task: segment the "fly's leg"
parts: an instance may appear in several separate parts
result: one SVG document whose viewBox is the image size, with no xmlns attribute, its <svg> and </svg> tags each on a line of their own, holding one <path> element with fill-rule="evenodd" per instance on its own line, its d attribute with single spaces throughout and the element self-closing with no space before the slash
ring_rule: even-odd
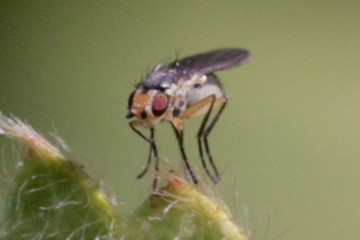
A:
<svg viewBox="0 0 360 240">
<path fill-rule="evenodd" d="M 203 100 L 207 100 L 202 104 L 210 104 L 203 119 L 197 134 L 199 152 L 202 164 L 205 171 L 209 178 L 215 183 L 219 182 L 220 179 L 219 174 L 215 165 L 212 159 L 208 145 L 207 139 L 207 135 L 204 134 L 208 131 L 207 130 L 206 125 L 208 121 L 210 116 L 216 99 L 216 95 L 211 95 Z M 211 174 L 207 166 L 206 162 L 204 158 L 203 149 L 203 142 L 204 140 L 205 150 L 207 155 L 209 159 L 209 161 L 214 171 L 215 175 L 215 176 Z"/>
<path fill-rule="evenodd" d="M 203 168 L 210 179 L 215 183 L 220 182 L 220 176 L 210 153 L 210 150 L 207 138 L 210 132 L 214 126 L 225 106 L 224 106 L 227 100 L 225 96 L 217 99 L 214 94 L 210 95 L 191 106 L 182 114 L 181 118 L 190 118 L 201 114 L 205 114 L 197 134 L 198 144 L 199 153 Z M 221 107 L 217 114 L 215 115 L 214 119 L 210 122 L 209 127 L 206 127 L 214 106 L 218 106 L 221 105 Z M 214 175 L 209 171 L 204 155 L 203 146 L 205 146 L 205 150 L 206 154 L 213 169 Z"/>
<path fill-rule="evenodd" d="M 138 123 L 137 121 L 133 121 L 129 123 L 129 124 L 132 130 L 150 144 L 150 146 L 148 158 L 147 162 L 143 170 L 137 177 L 137 179 L 139 179 L 143 177 L 148 171 L 151 164 L 153 157 L 155 160 L 155 175 L 153 183 L 153 190 L 157 189 L 157 185 L 159 166 L 159 161 L 157 149 L 154 138 L 154 128 L 150 128 L 150 138 L 146 136 L 134 127 L 139 124 Z"/>
<path fill-rule="evenodd" d="M 150 136 L 153 140 L 151 144 L 150 145 L 150 149 L 149 158 L 152 157 L 150 158 L 154 157 L 155 161 L 155 176 L 153 182 L 153 190 L 156 190 L 157 188 L 157 183 L 159 175 L 159 159 L 156 145 L 154 139 L 154 128 L 151 128 L 150 130 L 151 134 Z M 149 167 L 148 165 L 147 168 Z"/>
<path fill-rule="evenodd" d="M 190 165 L 185 152 L 184 148 L 183 139 L 184 141 L 183 132 L 184 132 L 183 129 L 179 129 L 172 121 L 172 124 L 171 124 L 175 133 L 181 153 L 182 158 L 185 164 L 187 170 L 191 177 L 191 178 L 195 185 L 196 183 L 197 185 L 198 181 Z"/>
<path fill-rule="evenodd" d="M 149 153 L 148 155 L 148 159 L 146 164 L 143 168 L 142 172 L 139 175 L 138 173 L 137 179 L 141 179 L 148 171 L 152 161 L 153 151 L 153 147 L 151 143 L 150 145 Z"/>
<path fill-rule="evenodd" d="M 152 161 L 152 159 L 155 159 L 155 176 L 153 182 L 153 188 L 154 190 L 157 189 L 157 184 L 159 168 L 159 161 L 157 149 L 154 139 L 154 128 L 151 128 L 150 131 L 150 137 L 153 141 L 150 142 L 150 147 L 149 151 L 148 160 L 143 170 L 137 177 L 137 179 L 139 179 L 143 177 L 148 171 Z"/>
<path fill-rule="evenodd" d="M 221 106 L 220 108 L 214 117 L 211 121 L 207 128 L 203 131 L 202 136 L 204 141 L 205 149 L 207 155 L 210 163 L 213 169 L 215 174 L 215 178 L 211 178 L 214 183 L 218 183 L 220 180 L 220 175 L 214 162 L 211 154 L 209 145 L 208 141 L 208 137 L 211 131 L 214 127 L 222 113 L 225 108 L 227 104 L 227 99 L 228 98 L 224 97 L 224 101 Z"/>
</svg>

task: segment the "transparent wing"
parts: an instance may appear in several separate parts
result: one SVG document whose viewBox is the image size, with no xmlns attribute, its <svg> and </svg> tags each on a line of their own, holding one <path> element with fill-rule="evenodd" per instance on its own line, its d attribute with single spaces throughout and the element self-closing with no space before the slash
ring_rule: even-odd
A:
<svg viewBox="0 0 360 240">
<path fill-rule="evenodd" d="M 185 81 L 192 79 L 193 76 L 198 75 L 206 75 L 217 71 L 235 67 L 245 62 L 249 57 L 249 51 L 242 49 L 235 49 L 225 48 L 191 56 L 173 62 L 168 65 L 165 65 L 154 69 L 141 84 L 142 88 L 151 89 L 155 88 L 166 89 L 172 84 L 180 80 Z"/>
<path fill-rule="evenodd" d="M 188 57 L 172 62 L 169 66 L 169 68 L 179 68 L 189 72 L 191 74 L 206 74 L 226 69 L 240 65 L 248 59 L 250 55 L 249 51 L 242 49 L 220 49 L 200 54 Z"/>
</svg>

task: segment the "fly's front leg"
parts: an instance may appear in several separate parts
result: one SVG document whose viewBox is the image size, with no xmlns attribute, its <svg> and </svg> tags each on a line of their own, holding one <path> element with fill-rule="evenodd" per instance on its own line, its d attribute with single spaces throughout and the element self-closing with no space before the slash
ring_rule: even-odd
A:
<svg viewBox="0 0 360 240">
<path fill-rule="evenodd" d="M 134 127 L 140 124 L 136 121 L 133 121 L 129 123 L 129 124 L 132 130 L 150 144 L 150 146 L 148 158 L 147 162 L 143 170 L 137 177 L 139 179 L 143 177 L 148 171 L 151 164 L 153 157 L 155 160 L 155 175 L 153 183 L 153 189 L 156 189 L 157 185 L 158 174 L 159 168 L 159 161 L 157 149 L 154 138 L 154 128 L 150 127 L 150 138 L 146 136 L 137 129 Z"/>
<path fill-rule="evenodd" d="M 155 176 L 153 182 L 153 190 L 156 190 L 157 188 L 157 183 L 159 175 L 159 159 L 157 149 L 154 138 L 154 132 L 155 132 L 154 128 L 150 128 L 150 136 L 152 140 L 151 144 L 150 142 L 150 147 L 149 158 L 150 158 L 154 157 L 155 161 Z M 149 167 L 150 163 L 149 164 L 149 165 L 147 163 L 147 168 Z M 145 173 L 147 171 L 146 169 Z M 149 162 L 149 160 L 147 161 Z M 150 161 L 151 163 L 151 160 Z"/>
<path fill-rule="evenodd" d="M 198 181 L 190 165 L 185 152 L 184 145 L 184 141 L 183 132 L 184 134 L 183 127 L 183 123 L 180 119 L 176 119 L 170 123 L 175 133 L 178 143 L 183 161 L 184 161 L 186 168 L 191 177 L 191 178 L 195 185 L 196 183 L 197 185 Z"/>
</svg>

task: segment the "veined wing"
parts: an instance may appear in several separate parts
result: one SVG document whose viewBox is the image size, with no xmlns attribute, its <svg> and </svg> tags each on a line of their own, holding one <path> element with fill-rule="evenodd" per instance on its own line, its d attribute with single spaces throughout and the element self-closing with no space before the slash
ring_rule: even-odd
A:
<svg viewBox="0 0 360 240">
<path fill-rule="evenodd" d="M 221 70 L 223 70 L 240 65 L 248 59 L 250 54 L 247 50 L 239 49 L 224 48 L 184 58 L 173 62 L 168 65 L 157 67 L 150 73 L 142 84 L 143 88 L 153 89 L 151 88 L 167 89 L 170 85 L 179 81 L 186 81 L 191 79 L 195 76 L 201 76 Z"/>
<path fill-rule="evenodd" d="M 242 49 L 234 49 L 226 48 L 224 49 L 220 49 L 200 54 L 195 55 L 188 57 L 172 62 L 169 66 L 170 69 L 177 68 L 181 69 L 186 72 L 190 75 L 197 74 L 206 74 L 238 66 L 247 61 L 250 55 L 249 51 Z"/>
</svg>

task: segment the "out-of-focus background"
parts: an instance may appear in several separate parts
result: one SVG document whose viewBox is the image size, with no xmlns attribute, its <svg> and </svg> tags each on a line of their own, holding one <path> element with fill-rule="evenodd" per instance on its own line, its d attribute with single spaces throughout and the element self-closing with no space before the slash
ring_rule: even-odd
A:
<svg viewBox="0 0 360 240">
<path fill-rule="evenodd" d="M 119 212 L 130 213 L 150 193 L 151 175 L 138 182 L 135 177 L 141 170 L 147 158 L 148 144 L 131 131 L 125 118 L 128 96 L 136 82 L 157 63 L 175 58 L 177 51 L 181 57 L 221 47 L 239 47 L 251 50 L 252 58 L 248 64 L 218 74 L 231 101 L 210 137 L 213 155 L 222 174 L 222 181 L 216 188 L 229 206 L 236 220 L 241 218 L 250 228 L 254 239 L 359 239 L 360 230 L 360 2 L 353 1 L 122 1 L 0 1 L 0 110 L 7 115 L 12 114 L 26 120 L 36 129 L 48 136 L 48 132 L 56 132 L 67 141 L 73 154 L 98 181 L 103 181 L 107 188 L 119 201 Z M 173 132 L 165 122 L 156 129 L 162 169 L 181 169 L 181 160 Z M 186 121 L 186 148 L 192 164 L 202 174 L 195 138 L 200 119 Z"/>
</svg>

